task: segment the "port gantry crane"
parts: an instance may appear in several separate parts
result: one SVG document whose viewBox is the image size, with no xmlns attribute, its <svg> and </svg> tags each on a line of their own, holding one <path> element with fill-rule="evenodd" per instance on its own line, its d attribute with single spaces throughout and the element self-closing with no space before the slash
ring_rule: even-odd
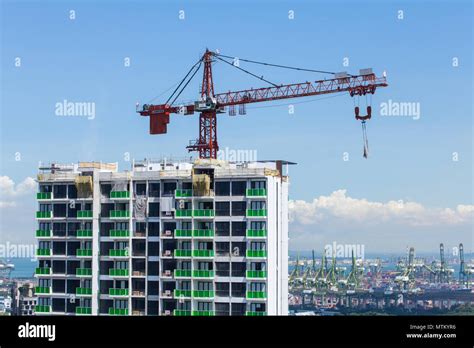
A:
<svg viewBox="0 0 474 348">
<path fill-rule="evenodd" d="M 361 69 L 358 75 L 351 75 L 344 72 L 338 73 L 273 64 L 228 56 L 205 49 L 205 53 L 191 68 L 164 104 L 144 104 L 141 110 L 137 102 L 137 111 L 140 115 L 149 117 L 149 134 L 162 134 L 167 133 L 167 126 L 170 121 L 170 114 L 190 115 L 199 112 L 199 137 L 187 146 L 188 151 L 198 151 L 199 158 L 210 159 L 216 159 L 219 148 L 217 137 L 217 114 L 224 113 L 227 106 L 230 117 L 236 115 L 235 107 L 239 105 L 239 114 L 245 114 L 247 104 L 302 97 L 315 96 L 336 93 L 348 92 L 351 97 L 358 97 L 373 94 L 378 87 L 388 87 L 385 76 L 377 78 L 371 69 Z M 265 82 L 273 86 L 254 89 L 250 89 L 216 94 L 214 88 L 212 69 L 212 64 L 216 61 L 221 61 Z M 282 85 L 277 85 L 239 66 L 235 61 L 241 61 L 273 67 L 334 75 L 329 79 Z M 204 65 L 202 82 L 199 100 L 193 103 L 176 105 L 176 100 L 194 77 L 202 65 Z M 364 140 L 364 157 L 367 157 L 368 147 L 366 136 L 365 121 L 371 118 L 372 111 L 371 106 L 367 104 L 367 114 L 361 116 L 359 106 L 355 106 L 355 119 L 362 121 L 362 125 Z"/>
</svg>

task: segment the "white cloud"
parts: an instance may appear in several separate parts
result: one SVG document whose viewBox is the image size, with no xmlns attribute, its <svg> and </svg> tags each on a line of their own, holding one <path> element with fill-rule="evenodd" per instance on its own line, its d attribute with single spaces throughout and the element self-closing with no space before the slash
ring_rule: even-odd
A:
<svg viewBox="0 0 474 348">
<path fill-rule="evenodd" d="M 336 218 L 337 220 L 351 223 L 361 223 L 371 225 L 385 223 L 401 224 L 411 226 L 429 226 L 442 224 L 446 225 L 461 224 L 472 222 L 474 215 L 474 205 L 458 205 L 455 209 L 447 208 L 442 209 L 426 208 L 421 203 L 400 201 L 376 202 L 349 197 L 346 190 L 336 190 L 328 196 L 321 196 L 310 202 L 300 200 L 290 201 L 289 205 L 290 213 L 290 222 L 305 225 L 310 225 L 315 224 Z"/>
<path fill-rule="evenodd" d="M 0 176 L 0 196 L 2 200 L 0 202 L 0 208 L 12 207 L 16 206 L 16 198 L 34 193 L 37 185 L 35 181 L 32 177 L 28 177 L 20 183 L 16 185 L 12 179 L 7 176 Z"/>
</svg>

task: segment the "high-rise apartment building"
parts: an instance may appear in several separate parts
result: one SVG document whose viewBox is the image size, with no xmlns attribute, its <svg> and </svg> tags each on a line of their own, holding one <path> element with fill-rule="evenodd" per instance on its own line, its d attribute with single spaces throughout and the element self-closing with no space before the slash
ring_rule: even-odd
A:
<svg viewBox="0 0 474 348">
<path fill-rule="evenodd" d="M 288 311 L 288 177 L 282 174 L 282 161 L 235 163 L 212 160 L 199 160 L 192 162 L 146 161 L 133 162 L 132 171 L 118 172 L 116 164 L 89 162 L 67 165 L 54 164 L 40 167 L 36 237 L 39 245 L 37 252 L 39 263 L 36 273 L 38 280 L 36 314 L 121 315 L 286 315 Z"/>
</svg>

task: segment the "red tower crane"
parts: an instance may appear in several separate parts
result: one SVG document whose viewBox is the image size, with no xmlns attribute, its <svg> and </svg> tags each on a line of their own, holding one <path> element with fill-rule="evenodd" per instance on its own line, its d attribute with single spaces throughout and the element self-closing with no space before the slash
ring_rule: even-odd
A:
<svg viewBox="0 0 474 348">
<path fill-rule="evenodd" d="M 167 133 L 167 125 L 170 120 L 170 114 L 190 115 L 200 111 L 199 124 L 199 138 L 187 146 L 188 151 L 199 151 L 199 158 L 207 158 L 216 159 L 219 148 L 217 137 L 217 114 L 225 112 L 226 106 L 230 115 L 235 115 L 235 106 L 239 105 L 239 114 L 245 114 L 245 105 L 247 104 L 293 98 L 322 95 L 326 94 L 348 92 L 351 97 L 374 94 L 376 88 L 388 86 L 385 76 L 377 78 L 370 68 L 361 70 L 358 76 L 345 73 L 337 73 L 272 64 L 244 59 L 238 59 L 242 61 L 269 66 L 305 71 L 332 74 L 334 78 L 310 82 L 282 85 L 277 85 L 240 67 L 235 62 L 236 57 L 230 57 L 207 50 L 204 54 L 188 72 L 165 103 L 157 105 L 145 104 L 141 110 L 137 108 L 137 112 L 142 116 L 150 116 L 150 134 L 162 134 Z M 221 61 L 235 67 L 240 70 L 272 85 L 268 87 L 215 94 L 212 73 L 212 63 L 217 60 Z M 204 63 L 204 69 L 200 100 L 188 105 L 174 105 L 176 100 L 189 83 L 200 68 Z M 371 107 L 369 104 L 366 115 L 360 116 L 359 106 L 355 106 L 355 118 L 362 121 L 364 136 L 364 157 L 367 157 L 365 122 L 371 118 Z M 234 59 L 234 63 L 230 62 L 225 58 Z"/>
</svg>

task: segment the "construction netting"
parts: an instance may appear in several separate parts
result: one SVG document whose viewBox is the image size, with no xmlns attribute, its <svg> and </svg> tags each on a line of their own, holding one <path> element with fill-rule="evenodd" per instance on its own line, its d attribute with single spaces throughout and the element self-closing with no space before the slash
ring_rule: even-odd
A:
<svg viewBox="0 0 474 348">
<path fill-rule="evenodd" d="M 80 198 L 88 198 L 92 197 L 93 189 L 93 183 L 92 176 L 77 176 L 75 179 L 75 184 L 77 191 L 77 197 Z"/>
<path fill-rule="evenodd" d="M 192 179 L 193 190 L 193 194 L 196 196 L 209 196 L 211 195 L 210 184 L 210 176 L 206 174 L 193 174 Z"/>
<path fill-rule="evenodd" d="M 134 202 L 134 207 L 133 211 L 134 213 L 134 217 L 138 220 L 145 220 L 146 216 L 147 197 L 143 196 L 137 196 Z"/>
<path fill-rule="evenodd" d="M 112 185 L 112 191 L 128 191 L 128 182 L 126 181 L 115 181 Z"/>
</svg>

